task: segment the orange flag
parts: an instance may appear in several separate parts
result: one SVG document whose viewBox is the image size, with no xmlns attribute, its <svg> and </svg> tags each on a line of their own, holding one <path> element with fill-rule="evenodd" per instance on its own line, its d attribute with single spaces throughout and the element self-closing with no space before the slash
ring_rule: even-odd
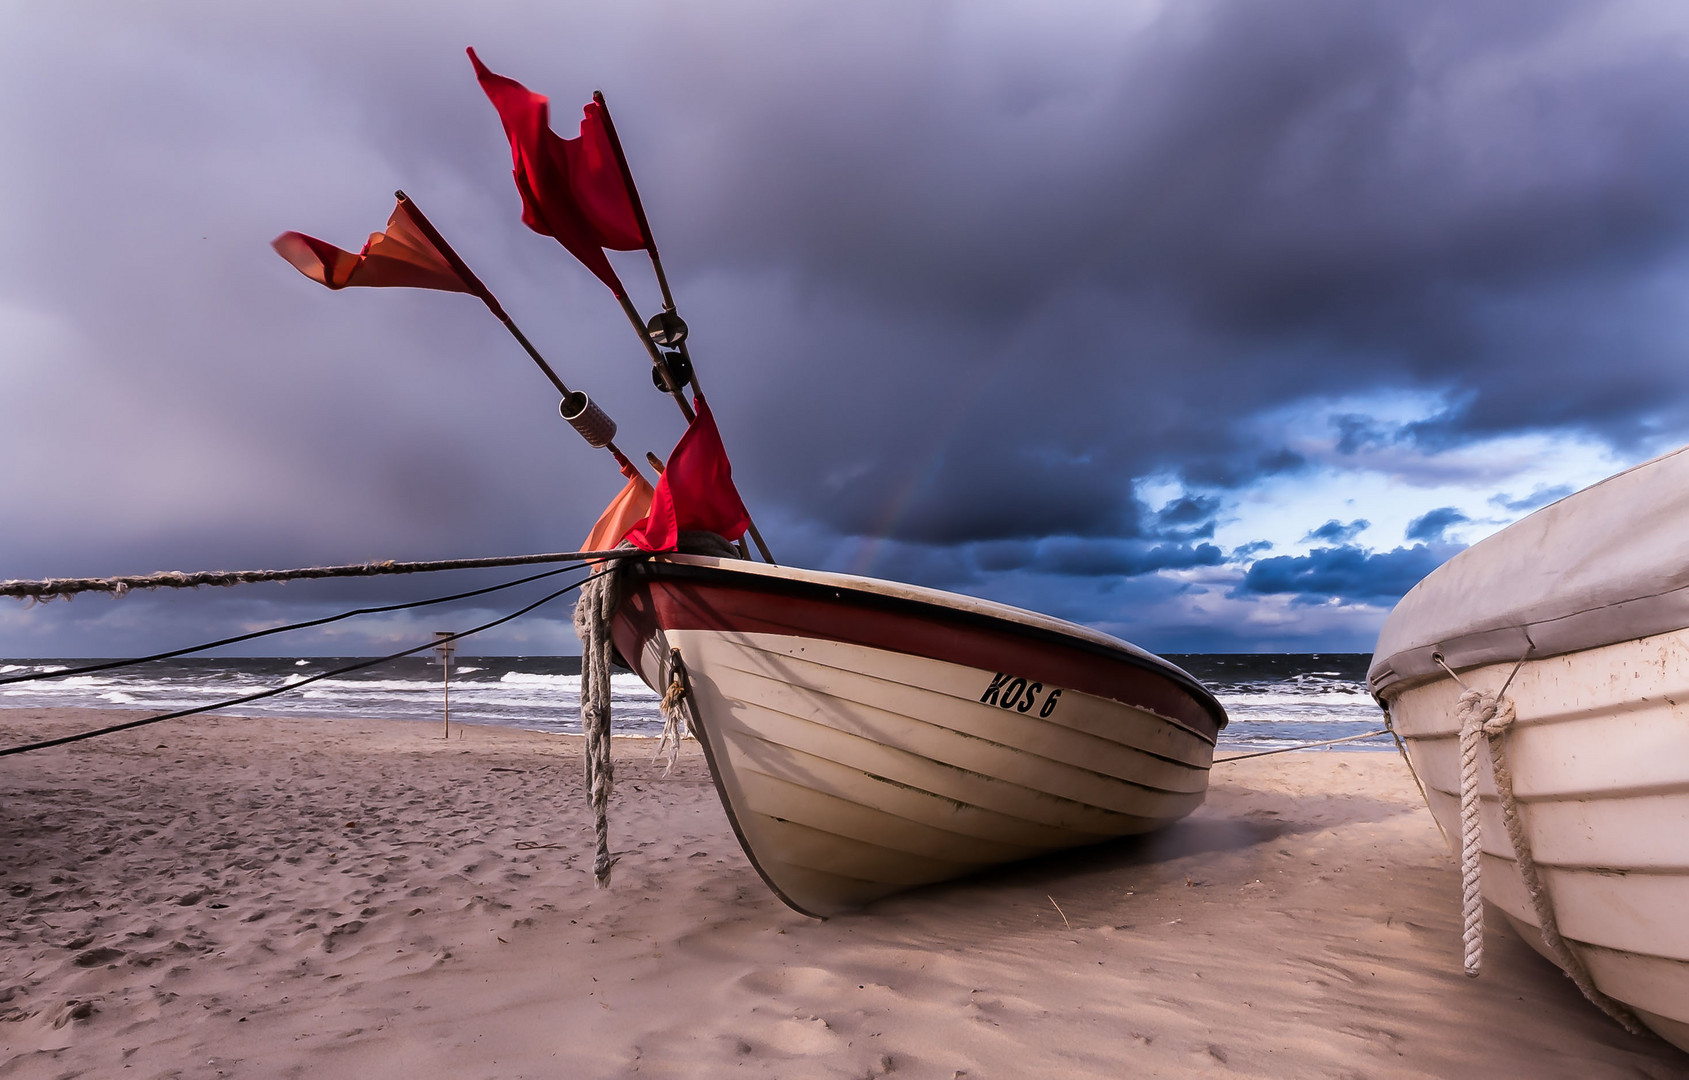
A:
<svg viewBox="0 0 1689 1080">
<path fill-rule="evenodd" d="M 606 508 L 583 543 L 582 551 L 606 551 L 615 548 L 630 530 L 649 514 L 655 489 L 631 466 L 623 465 L 622 472 L 630 480 Z"/>
<path fill-rule="evenodd" d="M 383 233 L 372 233 L 362 251 L 356 255 L 300 232 L 285 232 L 271 243 L 279 254 L 306 276 L 336 291 L 349 286 L 408 287 L 470 293 L 474 292 L 412 219 L 406 201 L 399 201 Z"/>
</svg>

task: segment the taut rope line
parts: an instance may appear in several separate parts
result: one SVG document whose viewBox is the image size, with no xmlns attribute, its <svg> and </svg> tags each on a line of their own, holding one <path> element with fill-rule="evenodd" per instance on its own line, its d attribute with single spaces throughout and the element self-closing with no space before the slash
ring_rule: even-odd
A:
<svg viewBox="0 0 1689 1080">
<path fill-rule="evenodd" d="M 1214 759 L 1212 764 L 1220 764 L 1259 757 L 1357 741 L 1389 733 L 1389 728 L 1334 739 L 1303 743 L 1290 746 Z"/>
<path fill-rule="evenodd" d="M 365 660 L 265 690 L 218 702 L 57 738 L 0 749 L 0 757 L 45 749 L 168 720 L 204 713 L 279 695 L 322 680 L 414 654 L 512 621 L 580 587 L 585 583 L 584 579 L 556 591 L 516 611 L 470 629 L 384 656 Z"/>
<path fill-rule="evenodd" d="M 486 587 L 428 599 L 355 609 L 315 619 L 282 625 L 231 637 L 140 657 L 110 660 L 88 665 L 27 673 L 0 678 L 0 685 L 49 679 L 59 679 L 173 658 L 273 635 L 314 627 L 364 615 L 419 608 L 484 595 L 566 573 L 579 568 L 576 564 Z"/>
<path fill-rule="evenodd" d="M 103 592 L 121 596 L 135 589 L 221 587 L 252 583 L 405 574 L 563 562 L 608 560 L 644 557 L 647 553 L 630 548 L 606 551 L 583 551 L 512 556 L 411 562 L 384 561 L 280 570 L 206 571 L 190 573 L 175 571 L 101 578 L 63 578 L 0 581 L 0 596 L 42 601 L 89 592 Z"/>
</svg>

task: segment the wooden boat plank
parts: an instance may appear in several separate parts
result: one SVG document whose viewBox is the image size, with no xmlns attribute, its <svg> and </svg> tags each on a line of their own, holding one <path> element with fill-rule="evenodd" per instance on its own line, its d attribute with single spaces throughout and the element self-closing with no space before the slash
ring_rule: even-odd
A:
<svg viewBox="0 0 1689 1080">
<path fill-rule="evenodd" d="M 884 695 L 888 687 L 867 688 L 868 683 L 895 684 L 916 697 L 932 695 L 931 708 L 909 714 L 931 717 L 948 716 L 952 701 L 983 705 L 993 676 L 963 665 L 841 642 L 763 633 L 721 633 L 710 638 L 739 646 L 741 654 L 723 653 L 723 660 L 767 677 L 809 686 L 841 685 L 840 696 L 867 702 Z M 1086 756 L 1119 748 L 1163 759 L 1176 766 L 1207 769 L 1212 761 L 1214 745 L 1156 715 L 1069 688 L 1040 686 L 1041 700 L 1034 701 L 1023 689 L 1016 697 L 1017 707 L 988 705 L 968 712 L 967 731 L 1009 745 L 1032 746 L 1029 735 L 1052 740 L 1067 730 L 1075 736 L 1072 745 L 1083 749 Z M 796 665 L 812 665 L 827 672 L 797 676 Z M 679 639 L 704 636 L 681 630 L 670 635 Z M 1052 706 L 1049 694 L 1063 691 Z"/>
<path fill-rule="evenodd" d="M 1061 839 L 1052 844 L 1027 844 L 994 839 L 951 827 L 952 820 L 935 819 L 936 800 L 880 784 L 840 786 L 847 795 L 758 770 L 740 763 L 740 781 L 745 790 L 745 808 L 752 813 L 794 822 L 834 835 L 871 844 L 877 848 L 942 861 L 982 865 L 1020 860 L 1064 845 Z M 868 804 L 851 797 L 865 795 L 885 799 L 877 804 Z M 1064 838 L 1070 847 L 1073 838 Z"/>
<path fill-rule="evenodd" d="M 1086 775 L 1127 780 L 1135 786 L 1182 794 L 1206 790 L 1206 766 L 1182 765 L 1134 749 L 976 702 L 971 695 L 959 698 L 789 658 L 764 666 L 766 655 L 731 638 L 693 633 L 670 634 L 686 655 L 704 651 L 711 680 L 727 700 L 756 701 L 795 718 L 806 718 L 938 761 L 999 777 L 1015 767 L 1063 775 L 1062 767 L 1079 771 L 1072 776 L 1081 783 Z M 1161 723 L 1115 703 L 1096 702 L 1123 714 L 1114 726 L 1133 729 Z M 1002 764 L 984 767 L 972 763 L 982 756 L 995 756 Z"/>
<path fill-rule="evenodd" d="M 1148 807 L 1200 804 L 1203 791 L 1167 791 L 1040 758 L 982 740 L 961 738 L 942 729 L 924 738 L 915 738 L 911 730 L 917 725 L 904 716 L 852 702 L 850 709 L 835 709 L 820 721 L 779 707 L 792 696 L 785 687 L 752 705 L 732 688 L 699 679 L 698 695 L 727 745 L 741 732 L 764 742 L 803 751 L 914 787 L 949 795 L 963 802 L 1012 813 L 1015 805 L 1001 801 L 1016 787 L 1046 802 L 1046 808 L 1033 819 L 1056 823 L 1051 810 L 1067 811 L 1069 803 L 1138 816 Z M 998 781 L 993 785 L 980 784 L 974 778 Z"/>
<path fill-rule="evenodd" d="M 1175 816 L 1190 802 L 1147 804 L 1135 814 L 1069 804 L 1057 807 L 1067 819 L 1083 822 L 1083 826 L 1047 822 L 957 799 L 925 787 L 903 783 L 830 758 L 762 740 L 730 738 L 721 741 L 724 767 L 733 769 L 741 786 L 750 787 L 749 773 L 813 787 L 817 791 L 854 803 L 897 812 L 910 819 L 939 825 L 946 830 L 1041 850 L 1091 843 L 1144 830 L 1151 821 L 1165 821 Z"/>
</svg>

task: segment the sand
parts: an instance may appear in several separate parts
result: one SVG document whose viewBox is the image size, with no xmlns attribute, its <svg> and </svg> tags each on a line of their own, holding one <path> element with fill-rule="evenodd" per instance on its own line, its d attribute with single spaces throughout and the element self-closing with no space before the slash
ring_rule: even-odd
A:
<svg viewBox="0 0 1689 1080">
<path fill-rule="evenodd" d="M 668 778 L 648 761 L 649 741 L 619 739 L 613 842 L 623 852 L 611 890 L 593 889 L 577 739 L 474 726 L 447 742 L 431 725 L 349 720 L 197 718 L 0 761 L 0 1077 L 872 1077 L 1660 1077 L 1689 1076 L 1689 1058 L 1661 1043 L 1625 1035 L 1492 915 L 1485 976 L 1459 974 L 1456 868 L 1398 757 L 1376 753 L 1296 753 L 1218 766 L 1207 806 L 1171 830 L 889 899 L 862 914 L 816 922 L 788 910 L 767 891 L 737 846 L 694 745 Z M 111 712 L 0 710 L 0 746 L 109 721 Z"/>
</svg>

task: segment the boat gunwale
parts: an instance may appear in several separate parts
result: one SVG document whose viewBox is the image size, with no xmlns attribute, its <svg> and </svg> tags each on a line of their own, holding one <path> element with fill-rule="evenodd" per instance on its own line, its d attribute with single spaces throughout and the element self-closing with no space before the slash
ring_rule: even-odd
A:
<svg viewBox="0 0 1689 1080">
<path fill-rule="evenodd" d="M 1230 720 L 1222 704 L 1195 677 L 1168 661 L 1112 636 L 1058 619 L 967 596 L 885 582 L 899 591 L 892 592 L 866 587 L 873 579 L 780 567 L 769 567 L 710 557 L 666 555 L 628 562 L 620 572 L 639 579 L 694 582 L 832 603 L 845 599 L 865 609 L 1027 639 L 1049 646 L 1073 649 L 1100 658 L 1116 661 L 1164 679 L 1191 698 L 1215 725 L 1212 734 L 1138 703 L 1121 701 L 1182 729 L 1213 745 Z M 963 605 L 943 603 L 945 597 L 953 597 Z M 1092 695 L 1120 701 L 1086 689 Z"/>
</svg>

